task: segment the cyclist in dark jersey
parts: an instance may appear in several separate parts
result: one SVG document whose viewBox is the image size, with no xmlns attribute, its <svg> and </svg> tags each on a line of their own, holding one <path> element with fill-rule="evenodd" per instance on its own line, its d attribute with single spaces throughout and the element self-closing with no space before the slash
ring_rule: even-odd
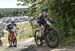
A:
<svg viewBox="0 0 75 51">
<path fill-rule="evenodd" d="M 11 32 L 14 27 L 15 26 L 16 28 L 16 24 L 13 22 L 15 21 L 11 21 L 11 23 L 7 25 L 7 28 L 8 32 Z"/>
<path fill-rule="evenodd" d="M 44 27 L 47 22 L 47 20 L 51 21 L 51 19 L 52 18 L 48 17 L 48 11 L 47 13 L 48 9 L 47 8 L 43 8 L 42 11 L 42 12 L 37 18 L 37 23 L 39 24 L 39 28 L 40 32 L 41 33 Z"/>
<path fill-rule="evenodd" d="M 11 34 L 10 33 L 14 32 L 14 35 L 15 39 L 14 37 L 15 43 L 17 42 L 16 37 L 15 31 L 14 28 L 16 28 L 16 23 L 15 25 L 14 21 L 11 21 L 11 23 L 7 25 L 7 31 L 9 32 L 8 39 L 9 43 L 9 47 L 12 47 L 12 45 L 10 41 L 10 38 Z M 13 45 L 16 46 L 16 45 L 17 44 Z"/>
</svg>

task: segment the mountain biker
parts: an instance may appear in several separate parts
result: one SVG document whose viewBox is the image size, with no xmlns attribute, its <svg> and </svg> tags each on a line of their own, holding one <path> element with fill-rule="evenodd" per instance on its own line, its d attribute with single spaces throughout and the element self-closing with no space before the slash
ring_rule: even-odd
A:
<svg viewBox="0 0 75 51">
<path fill-rule="evenodd" d="M 37 23 L 39 24 L 40 35 L 41 34 L 43 29 L 45 26 L 46 23 L 47 25 L 47 21 L 48 19 L 51 23 L 52 19 L 49 17 L 48 16 L 48 11 L 47 13 L 48 9 L 47 8 L 43 8 L 40 14 L 36 19 L 37 19 Z"/>
<path fill-rule="evenodd" d="M 9 39 L 11 31 L 12 32 L 14 32 L 16 31 L 16 25 L 13 20 L 12 22 L 11 20 L 11 23 L 7 25 L 7 29 L 9 33 L 8 38 L 9 43 L 9 47 L 12 47 L 12 44 L 10 43 L 10 39 Z M 16 34 L 14 33 L 15 37 L 15 41 L 16 39 Z M 16 46 L 16 45 L 17 44 L 13 45 Z"/>
</svg>

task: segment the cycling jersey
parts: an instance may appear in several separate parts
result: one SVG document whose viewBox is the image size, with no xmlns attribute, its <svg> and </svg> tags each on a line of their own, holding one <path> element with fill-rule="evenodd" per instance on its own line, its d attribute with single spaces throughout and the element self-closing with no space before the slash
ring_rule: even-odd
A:
<svg viewBox="0 0 75 51">
<path fill-rule="evenodd" d="M 44 25 L 46 23 L 47 15 L 46 16 L 40 15 L 42 16 L 38 17 L 38 20 L 39 26 Z"/>
<path fill-rule="evenodd" d="M 13 30 L 15 25 L 16 27 L 16 24 L 9 24 L 8 26 L 7 24 L 7 29 L 10 33 L 12 30 L 12 28 Z"/>
</svg>

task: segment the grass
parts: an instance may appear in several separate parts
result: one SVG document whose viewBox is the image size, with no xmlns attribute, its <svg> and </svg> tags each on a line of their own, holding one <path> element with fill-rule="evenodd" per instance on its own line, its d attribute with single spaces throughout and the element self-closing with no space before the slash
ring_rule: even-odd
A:
<svg viewBox="0 0 75 51">
<path fill-rule="evenodd" d="M 18 42 L 20 40 L 24 40 L 28 38 L 33 36 L 33 33 L 32 28 L 30 23 L 26 23 L 22 25 L 21 23 L 21 27 L 19 24 L 18 26 L 20 30 L 22 30 L 22 32 L 20 32 L 18 36 L 17 37 Z"/>
</svg>

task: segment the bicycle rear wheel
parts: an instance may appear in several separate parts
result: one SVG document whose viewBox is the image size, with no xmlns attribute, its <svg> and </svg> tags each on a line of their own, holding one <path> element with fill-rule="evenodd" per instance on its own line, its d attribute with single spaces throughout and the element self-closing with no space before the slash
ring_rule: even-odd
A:
<svg viewBox="0 0 75 51">
<path fill-rule="evenodd" d="M 40 31 L 38 30 L 36 30 L 34 36 L 35 42 L 37 46 L 42 46 L 43 44 L 40 34 Z"/>
<path fill-rule="evenodd" d="M 13 47 L 17 47 L 17 39 L 15 38 L 13 42 Z"/>
<path fill-rule="evenodd" d="M 51 48 L 54 48 L 58 46 L 59 42 L 59 37 L 58 33 L 55 29 L 51 28 L 52 29 L 48 30 L 46 38 L 47 45 Z"/>
</svg>

